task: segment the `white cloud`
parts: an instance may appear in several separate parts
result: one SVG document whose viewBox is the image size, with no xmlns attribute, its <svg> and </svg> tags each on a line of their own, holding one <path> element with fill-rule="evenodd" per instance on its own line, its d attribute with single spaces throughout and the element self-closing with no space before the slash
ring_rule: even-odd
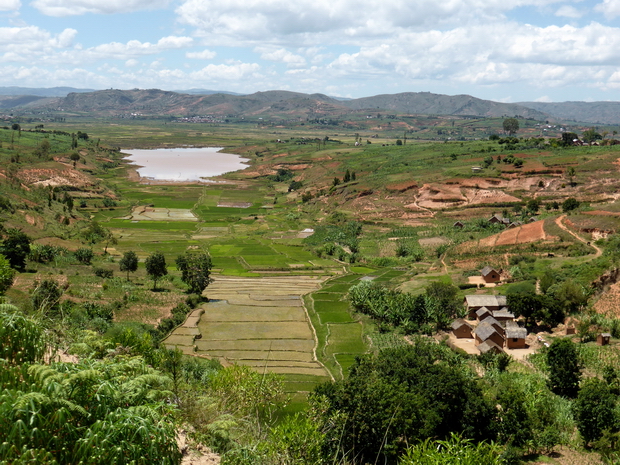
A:
<svg viewBox="0 0 620 465">
<path fill-rule="evenodd" d="M 217 54 L 216 52 L 206 49 L 200 52 L 188 52 L 184 55 L 188 58 L 193 59 L 209 60 L 215 58 Z"/>
<path fill-rule="evenodd" d="M 555 15 L 560 17 L 564 17 L 576 19 L 581 18 L 584 14 L 584 12 L 572 6 L 567 5 L 563 5 L 556 11 Z"/>
<path fill-rule="evenodd" d="M 0 0 L 0 11 L 15 11 L 20 9 L 21 8 L 21 4 L 20 0 Z"/>
<path fill-rule="evenodd" d="M 205 81 L 210 82 L 231 81 L 237 81 L 254 77 L 259 77 L 260 66 L 255 63 L 239 63 L 214 65 L 216 64 L 210 64 L 200 70 L 192 72 L 189 76 L 192 80 L 201 82 Z"/>
<path fill-rule="evenodd" d="M 134 67 L 138 66 L 139 62 L 138 60 L 134 59 L 128 59 L 130 60 L 126 60 L 125 65 L 127 67 Z"/>
<path fill-rule="evenodd" d="M 603 2 L 596 5 L 594 9 L 598 12 L 602 13 L 606 16 L 610 18 L 614 18 L 620 15 L 620 0 L 603 0 Z"/>
<path fill-rule="evenodd" d="M 0 28 L 0 52 L 14 52 L 23 57 L 27 57 L 32 54 L 49 54 L 53 53 L 53 49 L 65 48 L 70 46 L 77 32 L 75 29 L 66 29 L 59 34 L 54 36 L 50 33 L 35 26 L 29 26 L 25 27 L 6 27 Z"/>
<path fill-rule="evenodd" d="M 169 4 L 169 0 L 35 0 L 30 4 L 38 9 L 43 14 L 56 17 L 82 15 L 87 13 L 102 14 L 107 14 L 124 13 L 142 10 L 164 8 Z M 10 1 L 8 0 L 0 0 L 1 1 Z"/>
<path fill-rule="evenodd" d="M 85 50 L 82 54 L 84 58 L 97 59 L 105 59 L 105 58 L 126 60 L 140 56 L 156 54 L 167 50 L 183 48 L 192 45 L 193 39 L 189 37 L 185 37 L 169 36 L 161 39 L 155 44 L 147 42 L 141 42 L 137 40 L 132 40 L 124 44 L 116 42 L 106 44 L 102 44 Z"/>
<path fill-rule="evenodd" d="M 517 6 L 555 4 L 561 0 L 456 0 L 440 2 L 433 0 L 392 0 L 380 2 L 373 0 L 298 0 L 294 2 L 287 0 L 185 0 L 176 10 L 179 22 L 195 27 L 197 35 L 204 37 L 206 42 L 216 44 L 255 44 L 259 43 L 313 45 L 320 43 L 334 43 L 330 38 L 353 44 L 379 37 L 389 37 L 400 30 L 427 30 L 435 28 L 443 29 L 469 23 L 487 24 L 491 21 L 501 20 L 506 12 Z"/>
<path fill-rule="evenodd" d="M 305 58 L 299 55 L 293 53 L 283 48 L 278 49 L 274 49 L 262 47 L 258 47 L 254 50 L 261 54 L 261 59 L 269 61 L 277 62 L 286 64 L 290 68 L 298 68 L 303 67 L 307 64 Z"/>
<path fill-rule="evenodd" d="M 552 102 L 551 98 L 545 95 L 535 99 L 534 102 L 536 102 L 547 103 Z"/>
</svg>

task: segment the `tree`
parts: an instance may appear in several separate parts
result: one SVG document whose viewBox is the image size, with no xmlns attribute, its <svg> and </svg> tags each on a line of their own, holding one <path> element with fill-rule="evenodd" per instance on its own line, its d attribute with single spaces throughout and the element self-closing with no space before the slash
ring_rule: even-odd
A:
<svg viewBox="0 0 620 465">
<path fill-rule="evenodd" d="M 596 140 L 602 140 L 602 136 L 593 128 L 591 128 L 585 131 L 584 131 L 582 136 L 584 141 L 589 144 L 590 144 Z"/>
<path fill-rule="evenodd" d="M 181 279 L 188 287 L 188 293 L 201 294 L 212 281 L 210 278 L 210 273 L 212 266 L 211 258 L 208 253 L 190 253 L 188 252 L 184 255 L 178 256 L 176 260 L 177 267 L 182 273 Z"/>
<path fill-rule="evenodd" d="M 166 265 L 165 258 L 162 252 L 157 251 L 153 253 L 147 257 L 145 263 L 147 275 L 150 276 L 153 281 L 153 290 L 157 290 L 157 281 L 164 276 L 168 274 Z"/>
<path fill-rule="evenodd" d="M 585 443 L 588 444 L 602 437 L 604 430 L 608 429 L 613 430 L 617 430 L 617 418 L 615 418 L 615 410 L 616 398 L 605 381 L 596 378 L 592 378 L 585 381 L 579 392 L 574 404 L 574 412 L 578 430 Z"/>
<path fill-rule="evenodd" d="M 3 295 L 13 284 L 16 272 L 12 267 L 11 269 L 10 263 L 6 257 L 0 254 L 0 295 Z"/>
<path fill-rule="evenodd" d="M 574 184 L 574 180 L 573 182 L 574 177 L 576 174 L 575 168 L 571 166 L 567 168 L 565 172 L 567 177 L 569 178 L 570 185 L 573 186 Z"/>
<path fill-rule="evenodd" d="M 576 209 L 580 206 L 580 202 L 575 199 L 576 198 L 570 197 L 565 200 L 562 204 L 562 209 L 565 213 Z"/>
<path fill-rule="evenodd" d="M 25 269 L 26 260 L 30 252 L 30 248 L 31 238 L 19 229 L 9 229 L 6 233 L 6 238 L 4 239 L 0 248 L 0 253 L 4 255 L 8 260 L 12 268 L 21 271 Z"/>
<path fill-rule="evenodd" d="M 515 134 L 519 129 L 520 128 L 518 120 L 515 118 L 508 118 L 503 121 L 503 127 L 504 131 L 511 135 Z"/>
<path fill-rule="evenodd" d="M 429 438 L 446 439 L 455 431 L 466 438 L 483 440 L 491 437 L 490 423 L 495 409 L 484 396 L 469 367 L 447 347 L 419 338 L 413 346 L 383 350 L 377 354 L 357 357 L 346 380 L 322 384 L 315 389 L 310 401 L 323 403 L 318 421 L 325 425 L 333 424 L 335 418 L 345 418 L 327 433 L 326 444 L 334 449 L 327 451 L 335 463 L 344 456 L 356 458 L 356 463 L 394 463 L 408 445 Z"/>
<path fill-rule="evenodd" d="M 581 376 L 579 358 L 575 344 L 569 339 L 561 338 L 555 340 L 548 349 L 547 356 L 547 364 L 549 368 L 548 386 L 555 393 L 564 397 L 574 398 L 578 394 L 579 383 Z"/>
<path fill-rule="evenodd" d="M 523 316 L 525 319 L 525 325 L 527 326 L 535 322 L 539 318 L 542 308 L 542 303 L 538 296 L 534 294 L 524 293 L 516 293 L 514 294 L 507 295 L 507 304 L 516 317 Z"/>
<path fill-rule="evenodd" d="M 119 267 L 121 272 L 127 272 L 127 279 L 129 282 L 129 272 L 133 273 L 137 271 L 138 267 L 138 259 L 137 254 L 133 251 L 125 252 L 119 262 Z"/>
<path fill-rule="evenodd" d="M 562 132 L 561 140 L 560 144 L 565 147 L 569 147 L 573 145 L 574 141 L 578 141 L 579 139 L 577 134 L 572 132 L 564 132 L 563 134 Z"/>
<path fill-rule="evenodd" d="M 96 221 L 92 221 L 88 228 L 87 228 L 81 233 L 86 241 L 92 244 L 103 242 L 105 243 L 104 254 L 107 254 L 107 249 L 109 245 L 117 243 L 117 239 L 114 236 L 110 230 L 102 226 Z"/>
<path fill-rule="evenodd" d="M 78 152 L 75 151 L 70 154 L 70 158 L 73 162 L 73 166 L 75 169 L 77 161 L 81 160 L 80 159 L 80 156 Z"/>
<path fill-rule="evenodd" d="M 540 199 L 531 199 L 527 202 L 526 207 L 529 211 L 533 213 L 537 213 L 540 209 L 541 203 Z"/>
</svg>

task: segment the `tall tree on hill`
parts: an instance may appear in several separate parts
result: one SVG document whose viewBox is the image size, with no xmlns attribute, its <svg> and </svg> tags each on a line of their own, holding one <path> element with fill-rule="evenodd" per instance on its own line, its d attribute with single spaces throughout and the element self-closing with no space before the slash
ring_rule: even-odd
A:
<svg viewBox="0 0 620 465">
<path fill-rule="evenodd" d="M 547 364 L 549 368 L 549 374 L 548 383 L 551 390 L 555 393 L 562 396 L 572 398 L 576 397 L 579 389 L 579 383 L 581 376 L 579 358 L 575 344 L 569 339 L 564 338 L 556 339 L 551 345 L 547 353 Z"/>
<path fill-rule="evenodd" d="M 508 135 L 512 135 L 516 133 L 519 129 L 520 128 L 518 120 L 515 118 L 506 118 L 503 122 L 503 127 L 504 131 L 508 133 Z"/>
<path fill-rule="evenodd" d="M 12 268 L 22 271 L 25 269 L 26 258 L 30 252 L 30 248 L 31 238 L 19 229 L 8 229 L 6 232 L 6 236 L 0 247 L 0 251 L 8 260 Z"/>
<path fill-rule="evenodd" d="M 119 262 L 119 267 L 121 272 L 127 272 L 127 279 L 129 282 L 129 272 L 134 273 L 138 268 L 138 259 L 137 254 L 133 251 L 128 251 L 123 254 L 123 256 Z"/>
<path fill-rule="evenodd" d="M 211 258 L 208 253 L 188 253 L 177 257 L 176 262 L 178 268 L 182 273 L 182 280 L 188 287 L 188 293 L 201 294 L 212 281 L 210 278 L 210 273 L 212 266 Z"/>
<path fill-rule="evenodd" d="M 153 281 L 153 290 L 155 291 L 157 288 L 157 281 L 164 276 L 168 274 L 165 258 L 162 252 L 157 251 L 148 256 L 145 262 L 146 270 L 148 276 L 150 276 Z"/>
</svg>

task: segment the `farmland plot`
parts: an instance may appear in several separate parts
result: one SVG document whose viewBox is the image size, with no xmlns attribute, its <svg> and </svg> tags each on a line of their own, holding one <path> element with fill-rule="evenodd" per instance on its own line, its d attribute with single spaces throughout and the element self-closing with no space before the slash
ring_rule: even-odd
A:
<svg viewBox="0 0 620 465">
<path fill-rule="evenodd" d="M 203 306 L 203 312 L 195 328 L 199 334 L 188 333 L 187 323 L 176 330 L 164 342 L 168 348 L 177 345 L 186 353 L 218 358 L 226 363 L 237 363 L 285 375 L 305 381 L 309 379 L 327 379 L 329 374 L 315 356 L 316 338 L 300 296 L 319 289 L 322 280 L 311 277 L 289 277 L 247 278 L 218 276 L 207 292 L 211 301 Z"/>
</svg>

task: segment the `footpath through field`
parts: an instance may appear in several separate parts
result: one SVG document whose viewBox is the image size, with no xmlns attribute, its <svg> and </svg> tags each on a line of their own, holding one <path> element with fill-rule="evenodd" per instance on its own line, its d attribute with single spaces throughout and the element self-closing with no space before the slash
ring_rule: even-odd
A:
<svg viewBox="0 0 620 465">
<path fill-rule="evenodd" d="M 319 289 L 322 283 L 322 278 L 301 276 L 289 277 L 269 277 L 255 278 L 218 276 L 206 290 L 210 301 L 190 316 L 185 324 L 178 328 L 164 342 L 167 347 L 177 346 L 186 353 L 218 358 L 224 362 L 243 364 L 274 373 L 329 378 L 329 373 L 315 356 L 317 339 L 303 303 L 302 296 Z"/>
</svg>

